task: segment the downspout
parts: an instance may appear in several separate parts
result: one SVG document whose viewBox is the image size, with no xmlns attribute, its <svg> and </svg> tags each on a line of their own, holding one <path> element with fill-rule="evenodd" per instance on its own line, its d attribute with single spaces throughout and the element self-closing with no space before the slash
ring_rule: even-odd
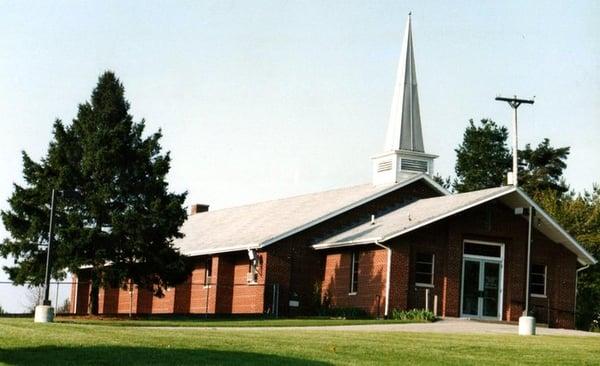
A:
<svg viewBox="0 0 600 366">
<path fill-rule="evenodd" d="M 575 291 L 574 310 L 574 323 L 576 320 L 577 305 L 578 285 L 578 273 L 589 268 L 591 266 L 588 264 L 576 270 L 575 285 Z"/>
<path fill-rule="evenodd" d="M 385 298 L 384 315 L 386 318 L 388 315 L 389 306 L 390 286 L 391 263 L 392 250 L 391 248 L 380 243 L 378 239 L 374 240 L 374 244 L 382 248 L 386 249 L 387 253 L 387 257 L 386 280 L 386 288 L 385 290 L 386 294 Z"/>
</svg>

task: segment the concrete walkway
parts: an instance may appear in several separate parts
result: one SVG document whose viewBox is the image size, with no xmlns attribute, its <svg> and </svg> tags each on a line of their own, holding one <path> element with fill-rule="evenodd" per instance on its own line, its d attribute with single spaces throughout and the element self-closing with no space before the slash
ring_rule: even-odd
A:
<svg viewBox="0 0 600 366">
<path fill-rule="evenodd" d="M 375 332 L 410 332 L 433 333 L 474 334 L 518 334 L 518 329 L 517 325 L 504 323 L 487 322 L 463 319 L 445 319 L 430 323 L 388 324 L 356 325 L 326 326 L 286 327 L 146 327 L 156 329 L 176 329 L 180 331 L 196 330 L 245 331 L 261 331 L 284 330 L 312 331 L 316 330 L 321 331 L 342 331 Z M 587 332 L 575 330 L 537 327 L 536 331 L 538 335 L 575 336 L 582 336 L 599 337 L 600 342 L 600 333 Z"/>
</svg>

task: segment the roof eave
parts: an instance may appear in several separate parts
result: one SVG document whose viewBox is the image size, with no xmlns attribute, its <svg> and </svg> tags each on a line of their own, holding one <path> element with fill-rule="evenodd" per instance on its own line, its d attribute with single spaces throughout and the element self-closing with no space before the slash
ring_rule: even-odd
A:
<svg viewBox="0 0 600 366">
<path fill-rule="evenodd" d="M 366 238 L 366 239 L 346 241 L 338 242 L 325 243 L 312 245 L 311 247 L 316 250 L 322 250 L 336 248 L 353 246 L 362 245 L 372 244 L 381 240 L 381 237 L 374 238 Z"/>
<path fill-rule="evenodd" d="M 261 247 L 257 244 L 246 244 L 248 245 L 243 245 L 227 247 L 223 248 L 208 250 L 196 250 L 185 253 L 184 254 L 188 256 L 195 256 L 208 255 L 225 253 L 232 252 L 248 250 L 253 249 L 258 249 Z"/>
</svg>

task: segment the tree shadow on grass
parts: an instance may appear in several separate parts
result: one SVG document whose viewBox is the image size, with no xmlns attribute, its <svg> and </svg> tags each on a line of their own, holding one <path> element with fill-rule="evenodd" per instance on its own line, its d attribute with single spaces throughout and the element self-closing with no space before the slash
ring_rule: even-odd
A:
<svg viewBox="0 0 600 366">
<path fill-rule="evenodd" d="M 54 346 L 39 346 L 5 349 L 0 349 L 0 364 L 19 365 L 144 365 L 278 365 L 305 365 L 314 366 L 331 364 L 326 362 L 309 360 L 292 357 L 248 352 L 199 349 L 167 348 L 167 346 L 155 347 L 115 346 L 92 346 L 76 347 Z"/>
</svg>

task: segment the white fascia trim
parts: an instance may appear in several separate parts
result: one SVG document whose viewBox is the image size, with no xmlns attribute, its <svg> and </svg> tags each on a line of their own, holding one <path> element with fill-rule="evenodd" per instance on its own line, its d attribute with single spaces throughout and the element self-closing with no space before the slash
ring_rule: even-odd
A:
<svg viewBox="0 0 600 366">
<path fill-rule="evenodd" d="M 471 208 L 498 198 L 516 191 L 517 189 L 513 188 L 506 191 L 501 192 L 497 194 L 484 198 L 472 203 L 454 210 L 430 219 L 420 223 L 414 226 L 388 235 L 383 237 L 382 241 L 387 241 L 415 230 L 450 216 L 454 215 Z"/>
<path fill-rule="evenodd" d="M 521 189 L 517 188 L 516 191 L 521 197 L 527 201 L 530 206 L 534 207 L 536 211 L 540 213 L 543 217 L 546 220 L 562 234 L 579 252 L 588 262 L 584 262 L 579 259 L 580 263 L 585 264 L 589 264 L 591 265 L 599 262 L 589 253 L 567 232 L 549 215 L 541 208 L 524 192 Z"/>
<path fill-rule="evenodd" d="M 215 254 L 225 253 L 227 252 L 244 251 L 250 249 L 258 249 L 261 247 L 257 244 L 248 244 L 250 245 L 245 245 L 228 247 L 215 249 L 208 249 L 196 250 L 188 252 L 182 252 L 182 254 L 189 256 L 195 256 Z"/>
<path fill-rule="evenodd" d="M 423 179 L 441 193 L 446 195 L 450 194 L 429 177 L 425 174 L 422 173 L 414 177 L 400 183 L 394 184 L 387 188 L 375 194 L 362 199 L 342 208 L 320 217 L 305 224 L 283 233 L 265 241 L 260 244 L 260 249 L 281 240 L 287 237 L 307 229 L 329 219 L 375 199 L 420 180 Z"/>
<path fill-rule="evenodd" d="M 375 238 L 368 238 L 359 240 L 345 241 L 341 242 L 325 243 L 312 245 L 311 247 L 316 250 L 332 249 L 333 248 L 345 247 L 361 245 L 376 244 L 382 237 L 377 237 Z"/>
</svg>

